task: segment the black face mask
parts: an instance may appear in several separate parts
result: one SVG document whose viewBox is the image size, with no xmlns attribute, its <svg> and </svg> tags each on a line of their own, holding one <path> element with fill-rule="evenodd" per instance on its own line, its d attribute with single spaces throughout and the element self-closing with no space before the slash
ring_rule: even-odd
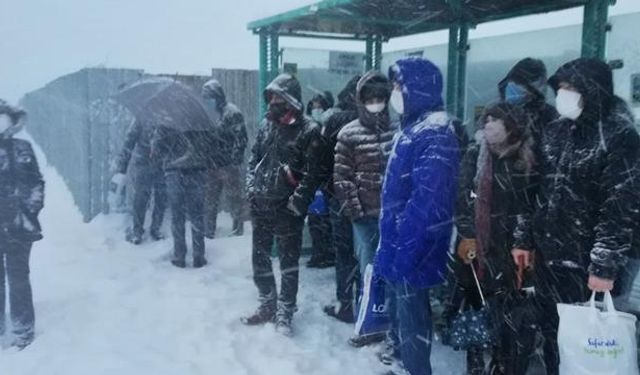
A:
<svg viewBox="0 0 640 375">
<path fill-rule="evenodd" d="M 283 116 L 289 112 L 289 108 L 287 104 L 288 103 L 272 103 L 274 104 L 269 104 L 269 106 L 267 114 L 267 118 L 272 121 L 279 121 Z"/>
</svg>

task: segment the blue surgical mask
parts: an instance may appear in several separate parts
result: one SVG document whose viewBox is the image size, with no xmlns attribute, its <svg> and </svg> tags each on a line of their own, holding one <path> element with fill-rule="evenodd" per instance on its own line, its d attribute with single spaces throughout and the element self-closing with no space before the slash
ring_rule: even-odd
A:
<svg viewBox="0 0 640 375">
<path fill-rule="evenodd" d="M 528 90 L 524 87 L 511 81 L 506 84 L 505 90 L 505 102 L 513 104 L 521 104 L 525 102 L 529 94 Z"/>
<path fill-rule="evenodd" d="M 311 112 L 311 117 L 317 122 L 321 122 L 323 113 L 324 112 L 323 109 L 312 109 Z"/>
<path fill-rule="evenodd" d="M 216 108 L 217 110 L 217 100 L 214 98 L 207 98 L 206 100 L 209 105 L 213 108 Z"/>
</svg>

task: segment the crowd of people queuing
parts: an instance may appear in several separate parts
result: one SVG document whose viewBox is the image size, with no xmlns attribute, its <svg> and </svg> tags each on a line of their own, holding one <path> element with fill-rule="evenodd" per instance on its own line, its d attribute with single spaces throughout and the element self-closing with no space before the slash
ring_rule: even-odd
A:
<svg viewBox="0 0 640 375">
<path fill-rule="evenodd" d="M 497 85 L 498 101 L 488 104 L 475 123 L 467 127 L 445 110 L 441 70 L 427 59 L 412 57 L 399 60 L 385 74 L 375 70 L 352 78 L 335 98 L 330 92 L 319 92 L 304 106 L 300 82 L 293 75 L 281 74 L 263 90 L 268 109 L 258 131 L 245 172 L 243 166 L 248 137 L 242 112 L 227 100 L 222 86 L 213 79 L 202 87 L 204 103 L 221 114 L 216 132 L 186 131 L 147 126 L 137 119 L 128 131 L 114 180 L 121 183 L 127 173 L 132 186 L 132 225 L 125 239 L 139 245 L 145 237 L 144 221 L 152 195 L 154 204 L 148 236 L 153 240 L 163 240 L 162 225 L 166 203 L 171 210 L 171 231 L 174 243 L 172 265 L 186 268 L 185 221 L 191 222 L 194 269 L 206 266 L 205 238 L 215 238 L 221 191 L 226 189 L 235 235 L 241 235 L 247 210 L 252 223 L 252 271 L 258 294 L 258 309 L 240 320 L 249 326 L 273 323 L 277 331 L 289 337 L 293 333 L 304 223 L 307 216 L 314 247 L 308 267 L 335 267 L 336 302 L 323 307 L 327 316 L 353 325 L 363 276 L 368 265 L 387 283 L 387 305 L 392 327 L 387 333 L 353 337 L 348 341 L 354 348 L 381 342 L 380 360 L 412 375 L 431 374 L 430 355 L 434 329 L 431 310 L 432 288 L 446 282 L 446 313 L 453 314 L 464 304 L 478 310 L 488 301 L 497 340 L 488 348 L 480 347 L 467 350 L 468 374 L 526 374 L 540 334 L 544 366 L 548 374 L 559 373 L 557 303 L 585 302 L 592 291 L 611 291 L 620 286 L 629 259 L 637 256 L 640 243 L 640 138 L 626 103 L 614 94 L 612 71 L 604 61 L 582 58 L 565 63 L 550 78 L 542 61 L 530 57 L 519 61 Z M 4 332 L 5 272 L 8 280 L 11 320 L 17 346 L 24 347 L 33 340 L 34 314 L 28 275 L 31 243 L 41 238 L 37 215 L 43 205 L 43 183 L 30 143 L 12 137 L 20 127 L 25 113 L 0 101 L 0 277 L 0 335 Z M 530 324 L 517 324 L 518 301 L 524 287 L 533 287 L 535 293 L 527 303 Z M 281 279 L 278 290 L 272 263 L 274 244 L 277 248 Z M 555 107 L 548 103 L 547 86 L 555 93 Z"/>
</svg>

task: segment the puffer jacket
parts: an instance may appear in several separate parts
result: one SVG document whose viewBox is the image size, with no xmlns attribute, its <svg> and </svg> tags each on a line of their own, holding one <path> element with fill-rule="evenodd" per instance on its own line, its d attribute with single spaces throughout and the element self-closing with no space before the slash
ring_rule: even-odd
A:
<svg viewBox="0 0 640 375">
<path fill-rule="evenodd" d="M 390 68 L 390 78 L 402 86 L 405 112 L 402 118 L 402 127 L 389 160 L 382 195 L 382 213 L 380 223 L 380 243 L 375 262 L 376 273 L 391 282 L 405 282 L 417 288 L 431 287 L 444 281 L 447 270 L 446 266 L 452 235 L 460 153 L 460 142 L 456 132 L 455 121 L 443 110 L 442 89 L 442 75 L 438 68 L 427 60 L 419 58 L 408 58 L 399 61 Z"/>
<path fill-rule="evenodd" d="M 361 97 L 362 89 L 374 80 L 388 84 L 386 77 L 380 73 L 372 71 L 364 75 L 358 83 L 356 97 L 358 106 L 359 118 L 343 127 L 338 134 L 338 139 L 335 150 L 334 185 L 336 194 L 343 206 L 345 215 L 354 220 L 364 217 L 378 217 L 380 212 L 382 184 L 397 125 L 390 123 L 388 108 L 377 114 L 373 114 L 367 111 Z"/>
<path fill-rule="evenodd" d="M 531 225 L 519 228 L 516 239 L 516 247 L 538 251 L 545 262 L 581 268 L 593 275 L 606 279 L 615 279 L 638 243 L 639 231 L 638 213 L 640 209 L 640 176 L 638 166 L 640 162 L 640 138 L 634 126 L 633 116 L 625 103 L 614 95 L 612 74 L 606 63 L 590 59 L 577 59 L 562 66 L 548 82 L 557 92 L 560 82 L 568 82 L 583 96 L 584 112 L 574 121 L 567 118 L 562 118 L 548 125 L 543 132 L 543 151 L 540 170 L 542 176 L 541 191 Z"/>
</svg>

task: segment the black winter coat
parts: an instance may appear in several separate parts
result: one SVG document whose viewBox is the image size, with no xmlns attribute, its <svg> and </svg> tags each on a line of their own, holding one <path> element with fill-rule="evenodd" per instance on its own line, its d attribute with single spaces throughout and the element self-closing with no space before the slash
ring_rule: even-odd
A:
<svg viewBox="0 0 640 375">
<path fill-rule="evenodd" d="M 318 125 L 306 118 L 300 117 L 293 125 L 280 125 L 265 119 L 260 126 L 248 165 L 247 182 L 247 193 L 254 210 L 263 211 L 284 207 L 290 200 L 299 212 L 306 213 L 309 205 L 313 199 L 318 186 L 320 176 L 310 172 L 310 166 L 314 161 L 310 156 L 318 153 L 313 149 L 319 147 L 320 129 Z"/>
<path fill-rule="evenodd" d="M 534 171 L 526 171 L 526 167 L 517 154 L 502 159 L 492 155 L 493 169 L 491 223 L 491 231 L 488 249 L 484 255 L 486 272 L 483 282 L 484 287 L 488 293 L 500 290 L 515 290 L 515 265 L 512 259 L 511 252 L 514 242 L 514 236 L 518 222 L 528 222 L 531 217 L 540 180 L 540 176 Z M 457 205 L 456 224 L 459 238 L 463 239 L 476 238 L 475 222 L 475 199 L 477 191 L 477 166 L 480 147 L 475 145 L 468 149 L 463 159 L 460 171 Z M 461 264 L 460 260 L 456 258 L 458 262 L 456 266 L 456 275 L 461 284 L 467 287 L 473 286 L 473 281 L 469 277 L 468 266 Z"/>
<path fill-rule="evenodd" d="M 244 161 L 244 154 L 248 143 L 248 139 L 244 116 L 237 106 L 227 101 L 226 95 L 220 83 L 217 80 L 213 79 L 204 84 L 203 93 L 204 97 L 215 99 L 218 111 L 221 115 L 221 121 L 218 144 L 211 152 L 218 168 L 230 165 L 241 165 Z"/>
<path fill-rule="evenodd" d="M 578 124 L 565 118 L 552 123 L 545 129 L 543 137 L 543 157 L 540 168 L 543 179 L 540 197 L 530 230 L 523 230 L 516 243 L 517 247 L 538 250 L 546 262 L 557 262 L 568 261 L 601 278 L 614 279 L 632 251 L 633 237 L 639 235 L 636 214 L 640 207 L 638 175 L 638 162 L 640 154 L 640 139 L 633 125 L 632 116 L 624 103 L 618 102 L 611 113 L 600 123 L 586 123 Z"/>
<path fill-rule="evenodd" d="M 361 76 L 355 76 L 350 80 L 342 91 L 338 95 L 339 102 L 335 112 L 323 123 L 321 131 L 320 146 L 315 149 L 316 153 L 313 157 L 314 163 L 312 167 L 315 175 L 320 176 L 319 185 L 325 192 L 329 196 L 334 196 L 334 185 L 333 180 L 335 157 L 335 150 L 338 140 L 338 134 L 344 126 L 358 119 L 358 110 L 356 100 L 356 94 L 357 84 Z"/>
<path fill-rule="evenodd" d="M 241 165 L 244 161 L 245 152 L 248 142 L 248 137 L 244 117 L 241 111 L 233 104 L 228 103 L 223 106 L 221 111 L 222 115 L 220 134 L 220 156 L 228 156 L 228 160 L 224 160 L 226 165 Z"/>
<path fill-rule="evenodd" d="M 640 209 L 640 137 L 634 126 L 633 116 L 624 101 L 614 96 L 612 72 L 606 64 L 597 60 L 581 58 L 563 65 L 549 80 L 550 85 L 557 91 L 561 82 L 569 83 L 581 94 L 584 105 L 583 113 L 574 121 L 562 118 L 548 125 L 543 131 L 543 149 L 540 170 L 543 177 L 540 195 L 531 225 L 519 231 L 517 247 L 538 250 L 544 261 L 579 267 L 593 275 L 606 279 L 616 279 L 628 256 L 635 256 L 640 231 L 638 218 Z"/>
<path fill-rule="evenodd" d="M 183 132 L 163 127 L 159 127 L 155 129 L 151 142 L 151 157 L 160 160 L 164 171 L 179 170 L 199 170 L 203 169 L 214 168 L 218 162 L 216 147 L 218 144 L 218 135 L 216 131 L 191 131 Z"/>
<path fill-rule="evenodd" d="M 146 126 L 139 121 L 135 121 L 131 125 L 127 132 L 124 144 L 121 152 L 117 161 L 117 171 L 122 174 L 126 173 L 129 166 L 133 165 L 138 168 L 160 168 L 160 164 L 158 160 L 152 161 L 151 156 L 151 141 L 154 132 L 154 128 L 150 126 Z"/>
<path fill-rule="evenodd" d="M 40 224 L 38 220 L 38 215 L 44 204 L 44 184 L 33 149 L 28 141 L 0 136 L 0 238 L 8 238 L 26 242 L 33 242 L 42 238 Z"/>
</svg>

